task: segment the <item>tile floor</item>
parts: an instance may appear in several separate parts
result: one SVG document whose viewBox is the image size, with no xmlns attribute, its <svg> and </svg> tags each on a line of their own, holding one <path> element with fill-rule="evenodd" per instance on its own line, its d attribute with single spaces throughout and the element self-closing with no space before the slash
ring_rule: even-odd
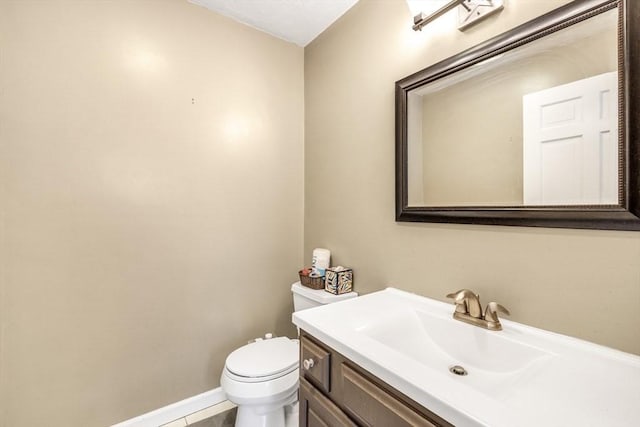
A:
<svg viewBox="0 0 640 427">
<path fill-rule="evenodd" d="M 210 407 L 163 425 L 160 427 L 184 427 L 188 426 L 199 427 L 233 427 L 235 422 L 237 407 L 230 402 L 226 401 Z"/>
</svg>

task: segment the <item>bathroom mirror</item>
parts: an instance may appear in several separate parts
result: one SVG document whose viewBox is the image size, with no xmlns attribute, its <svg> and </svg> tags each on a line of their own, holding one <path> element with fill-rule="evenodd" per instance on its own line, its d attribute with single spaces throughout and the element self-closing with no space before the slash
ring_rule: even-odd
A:
<svg viewBox="0 0 640 427">
<path fill-rule="evenodd" d="M 637 35 L 640 6 L 638 2 L 621 0 L 577 0 L 472 48 L 396 82 L 396 220 L 601 229 L 640 230 L 640 163 L 638 121 L 639 88 L 636 74 L 640 46 Z"/>
</svg>

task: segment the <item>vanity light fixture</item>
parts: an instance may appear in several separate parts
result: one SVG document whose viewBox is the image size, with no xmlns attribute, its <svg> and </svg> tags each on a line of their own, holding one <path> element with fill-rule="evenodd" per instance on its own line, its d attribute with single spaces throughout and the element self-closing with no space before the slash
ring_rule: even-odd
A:
<svg viewBox="0 0 640 427">
<path fill-rule="evenodd" d="M 462 31 L 474 25 L 484 19 L 498 12 L 504 8 L 504 4 L 503 0 L 452 0 L 432 13 L 427 15 L 422 12 L 414 16 L 414 21 L 413 30 L 417 31 L 421 31 L 424 26 L 458 6 L 458 29 Z"/>
</svg>

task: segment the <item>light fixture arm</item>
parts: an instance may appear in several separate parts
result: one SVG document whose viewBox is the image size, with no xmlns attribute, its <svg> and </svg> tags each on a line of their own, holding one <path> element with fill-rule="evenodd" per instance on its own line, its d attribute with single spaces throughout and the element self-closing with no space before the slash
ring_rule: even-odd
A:
<svg viewBox="0 0 640 427">
<path fill-rule="evenodd" d="M 421 31 L 422 27 L 443 15 L 451 10 L 464 3 L 464 0 L 451 0 L 450 2 L 440 8 L 429 15 L 428 16 L 423 13 L 420 13 L 414 17 L 414 21 L 413 30 L 417 31 Z"/>
</svg>

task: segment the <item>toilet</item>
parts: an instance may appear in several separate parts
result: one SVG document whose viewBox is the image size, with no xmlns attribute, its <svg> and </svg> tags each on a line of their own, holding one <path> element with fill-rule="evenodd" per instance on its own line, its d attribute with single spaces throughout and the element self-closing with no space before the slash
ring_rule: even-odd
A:
<svg viewBox="0 0 640 427">
<path fill-rule="evenodd" d="M 235 350 L 227 357 L 221 377 L 221 386 L 229 401 L 238 406 L 235 427 L 298 427 L 298 400 L 299 372 L 298 368 L 299 358 L 299 340 L 285 337 L 272 338 L 268 333 L 264 338 L 259 338 L 252 342 Z M 358 295 L 354 292 L 338 295 L 334 295 L 323 290 L 316 290 L 305 287 L 296 281 L 291 287 L 295 311 L 303 310 L 352 298 Z"/>
</svg>

